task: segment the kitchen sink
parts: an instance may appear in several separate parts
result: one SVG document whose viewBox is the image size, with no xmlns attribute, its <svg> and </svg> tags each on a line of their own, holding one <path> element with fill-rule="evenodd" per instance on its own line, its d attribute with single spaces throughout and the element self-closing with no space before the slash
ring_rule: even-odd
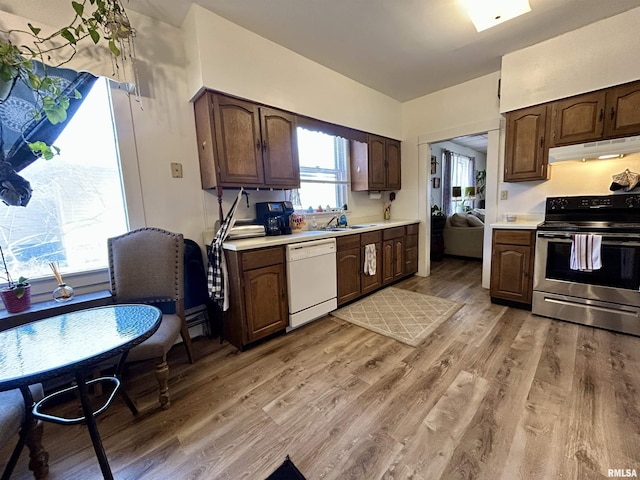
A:
<svg viewBox="0 0 640 480">
<path fill-rule="evenodd" d="M 336 232 L 343 231 L 345 231 L 354 229 L 358 229 L 365 228 L 374 226 L 376 225 L 350 225 L 352 226 L 340 227 L 331 227 L 325 230 Z"/>
</svg>

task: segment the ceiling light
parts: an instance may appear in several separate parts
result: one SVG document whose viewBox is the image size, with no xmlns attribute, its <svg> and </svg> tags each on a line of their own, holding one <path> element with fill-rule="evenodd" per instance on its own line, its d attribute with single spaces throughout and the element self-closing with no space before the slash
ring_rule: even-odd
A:
<svg viewBox="0 0 640 480">
<path fill-rule="evenodd" d="M 531 11 L 530 5 L 528 0 L 460 0 L 465 10 L 471 19 L 477 31 L 480 32 L 487 29 Z"/>
</svg>

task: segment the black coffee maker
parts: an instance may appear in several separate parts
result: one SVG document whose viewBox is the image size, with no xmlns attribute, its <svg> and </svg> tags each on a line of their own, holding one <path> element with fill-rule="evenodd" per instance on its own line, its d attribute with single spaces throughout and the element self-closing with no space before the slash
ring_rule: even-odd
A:
<svg viewBox="0 0 640 480">
<path fill-rule="evenodd" d="M 257 222 L 262 223 L 265 228 L 266 235 L 272 235 L 291 234 L 290 217 L 294 210 L 292 203 L 287 200 L 282 202 L 257 202 L 255 206 Z"/>
</svg>

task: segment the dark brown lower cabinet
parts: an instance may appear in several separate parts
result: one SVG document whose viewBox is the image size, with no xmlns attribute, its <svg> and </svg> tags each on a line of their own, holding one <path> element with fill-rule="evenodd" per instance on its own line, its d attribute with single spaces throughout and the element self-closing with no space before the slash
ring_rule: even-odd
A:
<svg viewBox="0 0 640 480">
<path fill-rule="evenodd" d="M 223 315 L 223 334 L 225 339 L 242 351 L 246 345 L 286 328 L 288 324 L 288 307 L 284 247 L 283 246 L 244 251 L 225 251 L 229 276 L 230 290 L 230 307 Z"/>
<path fill-rule="evenodd" d="M 532 298 L 535 234 L 534 230 L 493 229 L 493 236 L 490 287 L 490 295 L 492 300 L 513 302 L 524 305 L 531 305 Z"/>
<path fill-rule="evenodd" d="M 337 304 L 341 305 L 351 301 L 359 297 L 361 285 L 361 259 L 360 234 L 353 234 L 351 235 L 343 236 L 336 239 L 337 285 Z"/>
<path fill-rule="evenodd" d="M 361 277 L 361 294 L 365 295 L 379 289 L 382 285 L 382 259 L 383 255 L 382 246 L 382 231 L 377 231 L 364 233 L 360 235 L 360 240 L 362 260 Z M 373 275 L 366 274 L 364 271 L 365 253 L 365 249 L 368 244 L 372 244 L 375 246 L 376 254 L 376 273 Z"/>
<path fill-rule="evenodd" d="M 404 276 L 404 246 L 405 226 L 400 227 L 394 227 L 383 230 L 383 284 L 387 284 L 396 280 Z"/>
<path fill-rule="evenodd" d="M 404 247 L 405 251 L 404 256 L 404 274 L 407 275 L 415 274 L 418 270 L 418 232 L 419 224 L 413 224 L 406 226 L 406 233 Z"/>
</svg>

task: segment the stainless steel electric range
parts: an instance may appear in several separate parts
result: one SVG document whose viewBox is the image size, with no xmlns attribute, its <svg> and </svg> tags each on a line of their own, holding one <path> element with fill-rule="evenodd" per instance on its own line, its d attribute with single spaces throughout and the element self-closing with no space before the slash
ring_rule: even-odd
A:
<svg viewBox="0 0 640 480">
<path fill-rule="evenodd" d="M 549 197 L 546 201 L 544 222 L 538 226 L 536 243 L 532 313 L 539 315 L 640 336 L 640 195 L 630 194 L 618 194 L 602 196 Z M 591 271 L 571 269 L 570 260 L 572 244 L 577 234 L 601 236 L 600 256 L 602 267 Z"/>
</svg>

